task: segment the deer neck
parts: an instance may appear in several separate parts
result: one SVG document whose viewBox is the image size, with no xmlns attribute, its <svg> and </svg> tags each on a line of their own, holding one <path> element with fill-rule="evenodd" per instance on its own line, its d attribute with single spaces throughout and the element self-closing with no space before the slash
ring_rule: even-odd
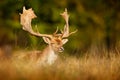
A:
<svg viewBox="0 0 120 80">
<path fill-rule="evenodd" d="M 44 49 L 42 55 L 43 53 L 43 59 L 42 57 L 43 62 L 44 62 L 51 65 L 52 64 L 54 63 L 57 58 L 57 56 L 54 50 L 53 50 L 51 45 L 49 45 Z"/>
</svg>

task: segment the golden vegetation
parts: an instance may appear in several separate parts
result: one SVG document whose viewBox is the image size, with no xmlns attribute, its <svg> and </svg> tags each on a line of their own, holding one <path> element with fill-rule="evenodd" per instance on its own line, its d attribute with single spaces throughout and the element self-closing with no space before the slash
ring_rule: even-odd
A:
<svg viewBox="0 0 120 80">
<path fill-rule="evenodd" d="M 34 62 L 29 62 L 29 60 L 21 60 L 14 56 L 10 56 L 12 57 L 8 59 L 2 59 L 0 62 L 0 80 L 35 80 L 116 80 L 120 79 L 120 55 L 114 55 L 112 52 L 109 58 L 105 56 L 103 57 L 89 55 L 85 55 L 82 57 L 77 58 L 72 56 L 68 56 L 62 55 L 63 58 L 59 58 L 56 62 L 56 63 L 52 65 L 40 66 Z M 14 54 L 26 53 L 26 51 L 18 51 Z"/>
</svg>

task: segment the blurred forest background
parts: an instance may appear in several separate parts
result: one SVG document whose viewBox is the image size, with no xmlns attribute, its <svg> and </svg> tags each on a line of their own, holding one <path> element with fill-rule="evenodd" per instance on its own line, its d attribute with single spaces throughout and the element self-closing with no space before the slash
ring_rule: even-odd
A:
<svg viewBox="0 0 120 80">
<path fill-rule="evenodd" d="M 88 51 L 93 50 L 100 53 L 101 52 L 105 50 L 109 52 L 110 51 L 119 51 L 120 47 L 120 0 L 59 0 L 61 1 L 55 0 L 0 0 L 0 46 L 1 48 L 5 46 L 9 48 L 16 49 L 42 49 L 47 45 L 43 42 L 42 38 L 39 38 L 32 36 L 28 33 L 22 30 L 20 23 L 20 18 L 19 13 L 22 13 L 22 9 L 25 5 L 27 9 L 32 8 L 37 16 L 38 17 L 32 21 L 33 28 L 36 24 L 40 33 L 52 34 L 56 29 L 58 25 L 59 29 L 63 29 L 65 23 L 63 19 L 61 18 L 60 13 L 64 11 L 65 8 L 67 8 L 70 15 L 70 31 L 75 31 L 73 30 L 78 29 L 77 33 L 70 36 L 69 38 L 69 42 L 64 46 L 65 48 L 66 53 L 69 53 L 74 55 L 81 54 Z"/>
</svg>

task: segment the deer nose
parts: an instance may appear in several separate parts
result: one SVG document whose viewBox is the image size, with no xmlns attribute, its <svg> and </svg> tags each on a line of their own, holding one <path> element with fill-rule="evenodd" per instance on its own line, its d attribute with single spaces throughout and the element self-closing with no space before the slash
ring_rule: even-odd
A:
<svg viewBox="0 0 120 80">
<path fill-rule="evenodd" d="M 62 48 L 61 46 L 59 49 L 59 52 L 63 52 L 64 50 L 63 46 Z"/>
</svg>

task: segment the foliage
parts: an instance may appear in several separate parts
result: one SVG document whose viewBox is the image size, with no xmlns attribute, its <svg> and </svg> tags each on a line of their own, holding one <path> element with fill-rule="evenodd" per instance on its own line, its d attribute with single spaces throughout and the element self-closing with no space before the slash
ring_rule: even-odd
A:
<svg viewBox="0 0 120 80">
<path fill-rule="evenodd" d="M 70 15 L 70 30 L 73 31 L 76 29 L 80 30 L 75 34 L 73 35 L 69 38 L 69 41 L 65 47 L 66 47 L 66 51 L 74 54 L 75 53 L 79 54 L 81 50 L 82 51 L 87 51 L 90 47 L 94 45 L 102 48 L 103 46 L 108 48 L 108 50 L 111 49 L 116 48 L 114 47 L 119 46 L 120 36 L 119 37 L 120 31 L 120 22 L 119 24 L 120 18 L 120 13 L 119 9 L 120 5 L 120 1 L 118 0 L 63 0 L 59 1 L 55 0 L 46 0 L 48 1 L 42 0 L 1 0 L 0 3 L 0 43 L 1 45 L 8 44 L 12 45 L 14 47 L 27 47 L 29 46 L 33 48 L 34 47 L 40 48 L 44 44 L 41 38 L 32 37 L 32 36 L 22 30 L 21 27 L 19 20 L 19 15 L 22 11 L 22 7 L 25 6 L 28 8 L 33 8 L 38 18 L 33 21 L 33 26 L 37 25 L 40 33 L 51 33 L 55 31 L 57 26 L 61 29 L 63 28 L 64 24 L 64 22 L 59 15 L 64 9 L 65 8 L 67 8 Z"/>
</svg>

